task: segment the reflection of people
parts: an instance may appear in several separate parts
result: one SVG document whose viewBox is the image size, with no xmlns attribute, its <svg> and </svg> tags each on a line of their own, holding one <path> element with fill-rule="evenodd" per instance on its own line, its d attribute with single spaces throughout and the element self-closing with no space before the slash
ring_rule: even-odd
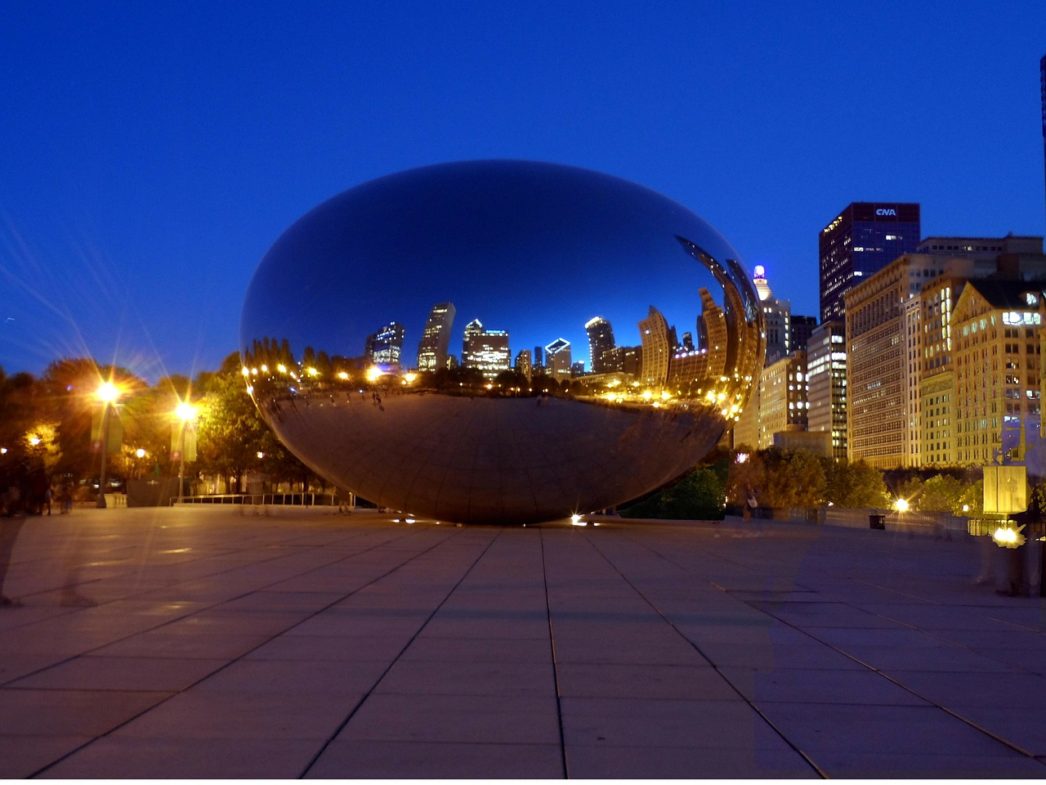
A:
<svg viewBox="0 0 1046 785">
<path fill-rule="evenodd" d="M 754 490 L 749 487 L 746 491 L 746 496 L 743 508 L 743 519 L 748 520 L 750 519 L 754 511 L 758 506 L 758 502 Z"/>
<path fill-rule="evenodd" d="M 24 516 L 16 518 L 0 519 L 0 607 L 8 607 L 22 605 L 19 601 L 3 594 L 3 588 L 4 582 L 14 547 L 15 541 L 21 528 L 25 522 Z"/>
<path fill-rule="evenodd" d="M 65 514 L 70 513 L 72 509 L 72 490 L 68 482 L 63 482 L 60 488 L 59 495 L 60 513 Z"/>
</svg>

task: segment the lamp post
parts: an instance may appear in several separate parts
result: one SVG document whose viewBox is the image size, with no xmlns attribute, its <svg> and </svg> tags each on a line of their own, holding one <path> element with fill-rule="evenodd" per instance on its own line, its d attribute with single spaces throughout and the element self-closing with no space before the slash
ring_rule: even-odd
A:
<svg viewBox="0 0 1046 785">
<path fill-rule="evenodd" d="M 106 508 L 104 489 L 106 485 L 106 466 L 108 446 L 108 436 L 110 409 L 120 397 L 121 390 L 109 380 L 100 384 L 94 395 L 103 405 L 101 424 L 101 451 L 99 489 L 96 506 L 100 509 Z"/>
<path fill-rule="evenodd" d="M 178 487 L 178 498 L 180 501 L 184 493 L 184 482 L 185 468 L 186 430 L 190 423 L 196 418 L 197 412 L 196 407 L 187 401 L 180 401 L 176 407 L 175 414 L 180 423 Z"/>
</svg>

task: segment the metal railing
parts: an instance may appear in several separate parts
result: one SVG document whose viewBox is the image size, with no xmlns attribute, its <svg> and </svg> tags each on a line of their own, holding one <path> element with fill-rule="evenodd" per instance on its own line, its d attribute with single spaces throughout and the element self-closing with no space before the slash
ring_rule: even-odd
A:
<svg viewBox="0 0 1046 785">
<path fill-rule="evenodd" d="M 343 504 L 336 493 L 287 493 L 247 494 L 223 494 L 171 497 L 171 505 L 178 504 L 254 505 L 259 506 L 267 505 L 302 506 L 338 506 Z"/>
</svg>

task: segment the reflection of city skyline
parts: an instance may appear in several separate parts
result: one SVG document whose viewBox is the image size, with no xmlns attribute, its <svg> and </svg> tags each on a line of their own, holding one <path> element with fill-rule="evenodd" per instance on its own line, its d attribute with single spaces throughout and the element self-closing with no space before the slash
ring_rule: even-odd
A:
<svg viewBox="0 0 1046 785">
<path fill-rule="evenodd" d="M 706 376 L 720 376 L 726 371 L 727 339 L 726 312 L 718 306 L 707 288 L 698 287 L 698 299 L 701 309 L 694 322 L 694 330 L 679 331 L 655 305 L 650 305 L 646 316 L 636 321 L 639 343 L 618 345 L 612 323 L 602 315 L 595 315 L 583 323 L 588 342 L 588 359 L 574 360 L 572 343 L 563 337 L 554 338 L 547 344 L 517 350 L 513 356 L 510 330 L 486 327 L 478 315 L 462 328 L 460 355 L 451 351 L 456 308 L 452 301 L 434 303 L 428 314 L 413 363 L 408 362 L 410 339 L 402 323 L 394 320 L 380 326 L 366 338 L 362 361 L 385 372 L 426 371 L 459 367 L 479 370 L 485 379 L 495 379 L 500 372 L 513 370 L 528 378 L 543 374 L 559 381 L 613 375 L 651 387 L 676 386 Z"/>
</svg>

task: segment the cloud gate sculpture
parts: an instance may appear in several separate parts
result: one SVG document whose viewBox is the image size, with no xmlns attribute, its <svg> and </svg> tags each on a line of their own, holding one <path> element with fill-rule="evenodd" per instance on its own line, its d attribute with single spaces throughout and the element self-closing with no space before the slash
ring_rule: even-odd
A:
<svg viewBox="0 0 1046 785">
<path fill-rule="evenodd" d="M 614 506 L 644 494 L 684 474 L 714 445 L 745 404 L 763 361 L 764 341 L 758 300 L 731 246 L 706 222 L 671 200 L 619 178 L 567 166 L 521 161 L 476 161 L 424 167 L 367 182 L 322 203 L 291 226 L 268 251 L 249 286 L 240 327 L 245 380 L 259 410 L 285 446 L 318 474 L 374 503 L 444 521 L 509 524 L 546 521 Z"/>
</svg>

